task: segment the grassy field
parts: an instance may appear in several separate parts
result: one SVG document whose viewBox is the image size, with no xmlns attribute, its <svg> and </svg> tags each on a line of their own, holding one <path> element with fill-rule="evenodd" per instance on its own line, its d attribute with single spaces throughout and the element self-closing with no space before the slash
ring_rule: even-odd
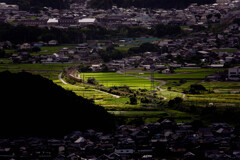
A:
<svg viewBox="0 0 240 160">
<path fill-rule="evenodd" d="M 89 77 L 93 77 L 101 84 L 107 87 L 120 86 L 128 85 L 131 89 L 150 89 L 151 87 L 151 82 L 150 80 L 141 78 L 124 75 L 123 75 L 116 73 L 84 73 L 84 79 L 86 82 Z M 155 84 L 156 86 L 160 84 L 157 81 Z"/>
</svg>

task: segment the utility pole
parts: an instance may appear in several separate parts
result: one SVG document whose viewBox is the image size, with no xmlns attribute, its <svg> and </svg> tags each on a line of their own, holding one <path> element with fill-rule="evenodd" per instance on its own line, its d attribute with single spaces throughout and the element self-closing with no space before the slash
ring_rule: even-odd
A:
<svg viewBox="0 0 240 160">
<path fill-rule="evenodd" d="M 153 64 L 150 66 L 151 74 L 151 91 L 153 95 L 155 89 L 154 86 L 154 74 L 155 66 Z"/>
</svg>

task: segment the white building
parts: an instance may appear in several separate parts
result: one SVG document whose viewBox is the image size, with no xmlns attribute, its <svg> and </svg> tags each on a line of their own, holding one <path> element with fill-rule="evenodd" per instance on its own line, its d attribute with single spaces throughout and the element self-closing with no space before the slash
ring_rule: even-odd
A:
<svg viewBox="0 0 240 160">
<path fill-rule="evenodd" d="M 79 25 L 82 26 L 94 24 L 96 23 L 96 18 L 81 18 L 83 19 L 79 19 L 78 22 Z"/>
</svg>

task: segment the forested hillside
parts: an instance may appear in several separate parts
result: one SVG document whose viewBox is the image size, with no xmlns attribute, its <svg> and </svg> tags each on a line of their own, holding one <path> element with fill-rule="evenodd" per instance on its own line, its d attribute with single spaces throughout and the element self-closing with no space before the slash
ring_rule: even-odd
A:
<svg viewBox="0 0 240 160">
<path fill-rule="evenodd" d="M 33 75 L 29 73 L 23 72 L 15 74 L 8 72 L 1 72 L 0 75 L 1 100 L 0 111 L 1 131 L 0 136 L 61 136 L 74 130 L 94 129 L 104 131 L 108 131 L 114 129 L 114 117 L 108 113 L 100 106 L 93 104 L 91 101 L 75 95 L 73 92 L 64 90 L 63 88 L 53 83 L 53 82 L 38 75 Z"/>
<path fill-rule="evenodd" d="M 43 8 L 44 7 L 50 7 L 58 9 L 62 9 L 66 8 L 68 4 L 67 3 L 66 1 L 62 0 L 0 0 L 0 2 L 6 2 L 8 4 L 15 4 L 19 5 L 19 6 L 21 10 L 32 11 L 36 12 Z"/>
<path fill-rule="evenodd" d="M 216 3 L 216 0 L 91 0 L 89 4 L 90 7 L 95 8 L 108 9 L 112 7 L 112 5 L 116 5 L 119 7 L 129 8 L 129 7 L 133 6 L 141 8 L 153 8 L 172 9 L 170 8 L 182 9 L 187 8 L 191 3 L 204 4 Z"/>
</svg>

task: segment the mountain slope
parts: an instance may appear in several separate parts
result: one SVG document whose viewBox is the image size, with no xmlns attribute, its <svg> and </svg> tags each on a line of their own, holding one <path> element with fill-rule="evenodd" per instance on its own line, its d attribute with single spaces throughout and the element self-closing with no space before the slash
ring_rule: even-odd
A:
<svg viewBox="0 0 240 160">
<path fill-rule="evenodd" d="M 0 72 L 1 103 L 0 112 L 1 114 L 0 119 L 2 123 L 1 128 L 0 136 L 18 136 L 22 135 L 31 136 L 35 135 L 40 136 L 54 136 L 63 135 L 71 131 L 75 130 L 94 129 L 104 131 L 108 131 L 114 129 L 114 120 L 113 116 L 109 114 L 100 106 L 95 105 L 90 101 L 81 97 L 76 96 L 73 92 L 64 90 L 62 87 L 58 86 L 51 81 L 40 76 L 24 72 L 15 74 L 8 72 Z"/>
</svg>

